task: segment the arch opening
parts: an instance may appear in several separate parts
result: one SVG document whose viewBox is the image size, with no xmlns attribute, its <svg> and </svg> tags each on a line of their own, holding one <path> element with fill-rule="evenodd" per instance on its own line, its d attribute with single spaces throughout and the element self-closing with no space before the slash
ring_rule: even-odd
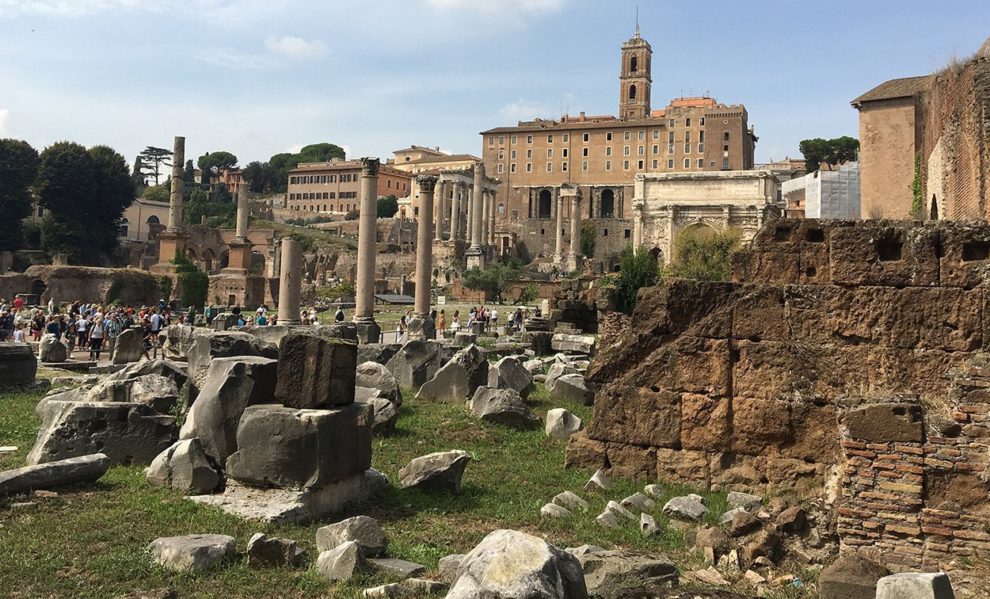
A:
<svg viewBox="0 0 990 599">
<path fill-rule="evenodd" d="M 538 201 L 538 218 L 542 218 L 549 219 L 551 216 L 552 200 L 551 193 L 548 189 L 544 189 L 539 192 Z"/>
</svg>

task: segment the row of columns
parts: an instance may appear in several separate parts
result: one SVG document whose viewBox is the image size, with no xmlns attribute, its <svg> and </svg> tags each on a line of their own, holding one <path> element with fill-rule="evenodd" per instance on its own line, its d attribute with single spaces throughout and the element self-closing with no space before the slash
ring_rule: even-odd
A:
<svg viewBox="0 0 990 599">
<path fill-rule="evenodd" d="M 496 204 L 496 190 L 479 185 L 475 175 L 475 181 L 471 184 L 462 181 L 446 180 L 440 178 L 435 185 L 434 206 L 428 213 L 420 198 L 420 213 L 432 215 L 434 231 L 432 241 L 448 241 L 461 240 L 468 241 L 473 248 L 482 245 L 493 245 L 495 240 Z"/>
</svg>

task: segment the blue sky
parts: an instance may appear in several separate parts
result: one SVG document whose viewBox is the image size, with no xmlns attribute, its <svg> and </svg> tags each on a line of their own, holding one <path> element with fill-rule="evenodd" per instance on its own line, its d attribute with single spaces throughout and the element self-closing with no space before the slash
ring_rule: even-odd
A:
<svg viewBox="0 0 990 599">
<path fill-rule="evenodd" d="M 326 140 L 345 146 L 350 156 L 379 155 L 413 144 L 436 146 L 455 152 L 481 153 L 481 130 L 538 116 L 555 118 L 564 111 L 614 115 L 618 100 L 619 46 L 632 35 L 637 2 L 633 0 L 335 0 L 0 0 L 0 137 L 24 138 L 39 149 L 60 139 L 113 146 L 130 160 L 147 145 L 170 146 L 173 135 L 186 135 L 188 157 L 219 149 L 234 152 L 243 163 Z M 858 119 L 848 101 L 888 78 L 931 73 L 955 57 L 971 56 L 990 33 L 990 2 L 980 0 L 801 1 L 664 2 L 639 0 L 641 34 L 653 45 L 653 108 L 676 96 L 709 93 L 722 102 L 746 104 L 758 136 L 757 161 L 798 156 L 797 143 L 804 138 L 858 135 Z"/>
</svg>

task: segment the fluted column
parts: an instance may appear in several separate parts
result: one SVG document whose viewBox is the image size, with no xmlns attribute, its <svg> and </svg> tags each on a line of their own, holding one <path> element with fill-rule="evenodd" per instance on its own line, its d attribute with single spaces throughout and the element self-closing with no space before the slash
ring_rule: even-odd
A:
<svg viewBox="0 0 990 599">
<path fill-rule="evenodd" d="M 556 201 L 556 215 L 555 238 L 555 245 L 554 262 L 559 265 L 563 257 L 563 237 L 562 233 L 563 227 L 563 206 L 561 196 L 558 194 Z"/>
<path fill-rule="evenodd" d="M 172 231 L 177 231 L 182 229 L 182 213 L 183 191 L 184 179 L 183 181 L 184 153 L 185 138 L 177 135 L 174 139 L 173 157 L 169 213 L 167 230 Z"/>
<path fill-rule="evenodd" d="M 489 202 L 489 195 L 487 189 L 482 189 L 481 198 L 483 208 L 482 209 L 482 220 L 481 245 L 487 245 L 488 241 L 488 223 L 491 216 L 491 208 Z"/>
<path fill-rule="evenodd" d="M 302 273 L 302 254 L 299 242 L 289 237 L 282 237 L 281 242 L 281 259 L 278 306 L 278 323 L 287 325 L 300 323 L 300 297 Z"/>
<path fill-rule="evenodd" d="M 474 188 L 473 183 L 469 183 L 465 191 L 465 218 L 464 227 L 461 238 L 470 243 L 472 236 L 472 227 L 474 208 L 475 204 L 474 199 Z"/>
<path fill-rule="evenodd" d="M 471 243 L 470 248 L 479 252 L 482 241 L 482 226 L 484 165 L 481 163 L 477 163 L 474 168 L 473 191 L 472 195 L 473 207 L 471 217 Z"/>
<path fill-rule="evenodd" d="M 490 190 L 488 191 L 490 206 L 490 217 L 487 223 L 488 229 L 488 244 L 494 246 L 495 242 L 496 220 L 497 216 L 496 195 L 496 190 Z"/>
<path fill-rule="evenodd" d="M 570 244 L 568 256 L 569 266 L 575 271 L 578 267 L 578 261 L 581 255 L 580 246 L 581 199 L 580 192 L 576 191 L 571 197 L 571 212 L 570 235 Z"/>
<path fill-rule="evenodd" d="M 360 210 L 359 219 L 357 269 L 354 322 L 359 325 L 359 340 L 366 342 L 379 342 L 380 330 L 374 319 L 374 303 L 377 232 L 377 183 L 380 163 L 379 159 L 361 158 L 362 169 L 359 194 Z"/>
<path fill-rule="evenodd" d="M 443 207 L 443 202 L 445 195 L 445 190 L 447 185 L 447 181 L 438 181 L 436 184 L 435 208 L 430 212 L 434 217 L 434 241 L 442 241 L 443 219 L 444 214 Z"/>
<path fill-rule="evenodd" d="M 453 182 L 453 192 L 451 202 L 450 218 L 449 241 L 456 241 L 459 230 L 460 204 L 460 198 L 462 183 L 460 182 Z"/>
<path fill-rule="evenodd" d="M 429 315 L 432 265 L 432 247 L 431 239 L 433 235 L 431 218 L 420 219 L 417 241 L 416 280 L 414 311 L 421 316 Z M 417 178 L 420 190 L 420 213 L 431 214 L 433 209 L 435 187 L 437 182 L 437 177 L 433 175 L 422 175 Z"/>
</svg>

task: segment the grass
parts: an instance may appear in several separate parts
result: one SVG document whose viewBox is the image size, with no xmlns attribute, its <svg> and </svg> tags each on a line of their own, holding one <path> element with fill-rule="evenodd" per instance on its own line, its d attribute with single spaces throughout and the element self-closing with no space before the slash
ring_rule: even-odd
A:
<svg viewBox="0 0 990 599">
<path fill-rule="evenodd" d="M 305 525 L 263 525 L 242 520 L 211 507 L 194 504 L 178 494 L 147 485 L 140 467 L 115 467 L 97 484 L 62 490 L 56 498 L 32 498 L 38 505 L 30 510 L 8 510 L 10 503 L 30 500 L 24 496 L 0 500 L 0 588 L 8 597 L 112 597 L 123 593 L 172 588 L 182 597 L 358 597 L 362 588 L 386 581 L 370 574 L 343 586 L 322 581 L 312 566 L 299 569 L 251 569 L 243 559 L 202 576 L 172 574 L 152 565 L 144 550 L 155 537 L 199 533 L 234 535 L 242 552 L 251 534 L 261 532 L 302 541 L 315 562 L 315 532 L 322 524 L 362 513 L 379 519 L 390 541 L 390 555 L 424 564 L 434 575 L 439 558 L 452 553 L 466 553 L 494 528 L 512 528 L 538 535 L 561 547 L 591 544 L 666 552 L 683 566 L 697 566 L 699 558 L 684 551 L 682 533 L 659 513 L 660 502 L 655 514 L 663 532 L 652 538 L 642 539 L 634 522 L 617 531 L 602 530 L 593 521 L 608 499 L 618 500 L 643 488 L 641 483 L 617 480 L 607 496 L 585 494 L 581 488 L 591 473 L 562 468 L 564 442 L 546 438 L 541 429 L 521 431 L 479 422 L 461 406 L 420 403 L 407 391 L 396 433 L 374 440 L 373 466 L 395 481 L 398 470 L 412 458 L 436 451 L 463 449 L 472 455 L 459 496 L 390 488 L 380 497 L 322 522 Z M 0 469 L 20 466 L 33 443 L 39 423 L 33 409 L 42 393 L 0 393 L 0 445 L 18 445 L 17 453 L 0 457 Z M 564 489 L 575 491 L 592 503 L 589 512 L 554 521 L 540 520 L 539 508 Z M 531 397 L 532 408 L 542 416 L 554 405 L 541 385 Z M 705 493 L 714 519 L 725 509 L 725 495 Z M 567 405 L 586 422 L 592 415 L 589 407 Z M 682 487 L 668 487 L 668 496 L 691 491 Z"/>
</svg>

